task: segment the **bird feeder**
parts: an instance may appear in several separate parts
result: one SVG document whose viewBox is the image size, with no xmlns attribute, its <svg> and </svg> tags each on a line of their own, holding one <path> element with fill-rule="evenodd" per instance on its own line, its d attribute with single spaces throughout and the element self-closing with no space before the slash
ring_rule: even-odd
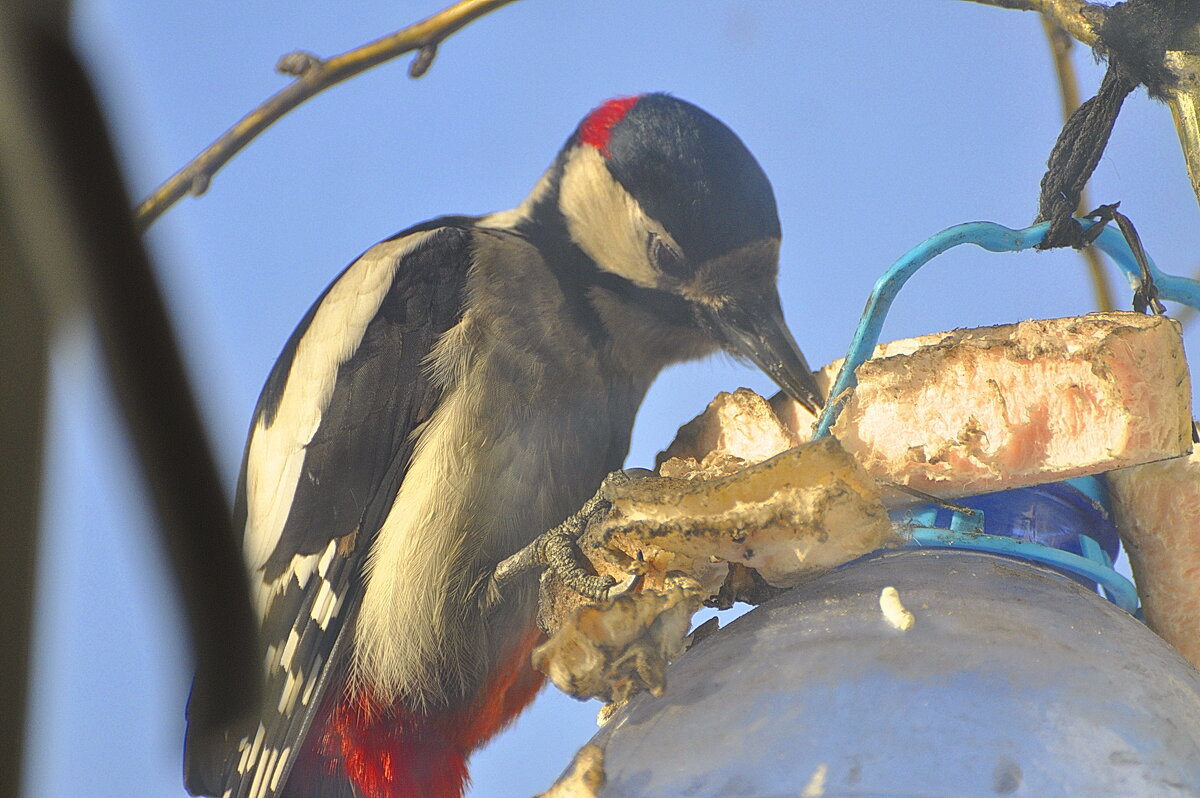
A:
<svg viewBox="0 0 1200 798">
<path fill-rule="evenodd" d="M 1136 586 L 1113 568 L 1122 536 L 1141 523 L 1144 574 L 1156 586 L 1180 584 L 1177 575 L 1156 575 L 1146 564 L 1172 569 L 1154 518 L 1136 518 L 1137 498 L 1169 483 L 1186 512 L 1200 496 L 1200 484 L 1187 457 L 1191 439 L 1190 409 L 1139 406 L 1153 392 L 1120 395 L 1140 427 L 1079 430 L 1080 446 L 1105 453 L 1108 475 L 1047 451 L 1037 451 L 1038 473 L 1022 473 L 1018 452 L 1000 481 L 1018 486 L 998 493 L 988 476 L 1003 471 L 962 455 L 973 443 L 909 452 L 911 468 L 883 487 L 896 537 L 883 548 L 799 584 L 694 644 L 668 671 L 669 687 L 658 696 L 643 692 L 629 699 L 580 753 L 547 796 L 965 796 L 1200 795 L 1200 672 L 1144 622 Z M 984 333 L 962 330 L 917 345 L 875 349 L 885 313 L 903 282 L 932 257 L 963 242 L 1002 252 L 1025 249 L 1040 241 L 1046 225 L 1014 231 L 988 222 L 950 228 L 904 256 L 878 282 L 815 430 L 816 439 L 832 435 L 875 477 L 885 470 L 866 408 L 887 392 L 864 365 L 871 355 L 927 357 L 945 379 L 947 360 L 984 345 Z M 1188 379 L 1174 321 L 1131 314 L 1098 314 L 1093 317 L 990 328 L 993 343 L 1052 334 L 1065 357 L 1080 351 L 1101 379 L 1105 368 L 1133 369 L 1150 362 L 1162 384 Z M 1149 273 L 1164 298 L 1200 307 L 1200 284 L 1160 273 L 1150 262 Z M 1118 232 L 1105 228 L 1095 240 L 1137 284 L 1143 274 Z M 1168 628 L 1154 627 L 1169 639 L 1180 621 L 1165 595 L 1152 596 Z M 1138 359 L 1142 341 L 1162 356 Z"/>
</svg>

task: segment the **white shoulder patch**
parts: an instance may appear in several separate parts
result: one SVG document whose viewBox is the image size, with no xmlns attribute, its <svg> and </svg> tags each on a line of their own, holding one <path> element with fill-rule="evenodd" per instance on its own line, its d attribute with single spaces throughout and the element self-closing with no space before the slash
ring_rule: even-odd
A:
<svg viewBox="0 0 1200 798">
<path fill-rule="evenodd" d="M 375 245 L 351 265 L 326 294 L 298 344 L 274 418 L 268 426 L 261 417 L 251 433 L 245 473 L 247 512 L 242 551 L 253 578 L 266 562 L 277 545 L 290 510 L 303 465 L 305 448 L 318 430 L 321 418 L 331 399 L 340 365 L 350 358 L 361 343 L 367 327 L 376 314 L 404 257 L 418 247 L 433 231 L 425 231 Z"/>
</svg>

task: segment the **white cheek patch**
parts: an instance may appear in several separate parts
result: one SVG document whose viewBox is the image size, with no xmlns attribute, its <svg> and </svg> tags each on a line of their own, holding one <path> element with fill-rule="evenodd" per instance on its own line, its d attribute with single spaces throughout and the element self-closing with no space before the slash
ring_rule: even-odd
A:
<svg viewBox="0 0 1200 798">
<path fill-rule="evenodd" d="M 647 216 L 635 199 L 612 177 L 600 152 L 591 146 L 580 146 L 568 159 L 561 178 L 559 204 L 571 236 L 575 243 L 604 270 L 619 275 L 642 287 L 656 287 L 659 283 L 659 274 L 649 260 L 648 241 L 651 232 L 655 233 L 679 251 L 678 247 L 662 226 Z"/>
</svg>

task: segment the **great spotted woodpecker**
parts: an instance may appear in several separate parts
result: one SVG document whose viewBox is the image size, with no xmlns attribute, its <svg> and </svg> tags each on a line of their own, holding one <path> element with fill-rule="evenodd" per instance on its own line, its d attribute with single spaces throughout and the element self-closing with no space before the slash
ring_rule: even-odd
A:
<svg viewBox="0 0 1200 798">
<path fill-rule="evenodd" d="M 795 399 L 814 409 L 820 401 L 810 370 L 785 325 L 776 288 L 780 227 L 771 185 L 753 156 L 730 129 L 700 108 L 662 93 L 609 100 L 586 116 L 527 198 L 515 209 L 480 217 L 450 216 L 419 224 L 371 247 L 338 276 L 300 322 L 271 372 L 255 410 L 236 498 L 245 556 L 261 621 L 267 696 L 258 718 L 215 739 L 187 738 L 185 783 L 193 794 L 239 798 L 360 796 L 364 798 L 452 798 L 463 793 L 468 755 L 512 720 L 543 683 L 529 662 L 536 641 L 536 578 L 529 573 L 507 585 L 500 603 L 482 601 L 494 566 L 575 511 L 626 457 L 636 411 L 652 381 L 665 366 L 725 349 L 755 362 Z"/>
</svg>

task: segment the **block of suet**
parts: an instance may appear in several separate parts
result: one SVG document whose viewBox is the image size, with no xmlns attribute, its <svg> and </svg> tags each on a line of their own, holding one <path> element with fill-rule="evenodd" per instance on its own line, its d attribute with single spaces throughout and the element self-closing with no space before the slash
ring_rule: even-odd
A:
<svg viewBox="0 0 1200 798">
<path fill-rule="evenodd" d="M 745 389 L 719 395 L 659 457 L 660 475 L 611 488 L 608 512 L 589 526 L 578 543 L 597 573 L 617 578 L 619 599 L 592 605 L 548 576 L 543 579 L 542 626 L 556 635 L 538 655 L 541 669 L 574 694 L 619 699 L 638 689 L 658 689 L 667 663 L 678 654 L 685 616 L 715 595 L 755 589 L 754 578 L 772 588 L 789 585 L 897 541 L 884 504 L 912 503 L 913 496 L 888 489 L 886 483 L 899 483 L 947 498 L 1047 482 L 1175 457 L 1190 451 L 1189 381 L 1177 322 L 1125 312 L 940 333 L 881 345 L 858 373 L 859 382 L 834 429 L 835 438 L 794 446 L 809 437 L 814 416 L 780 396 L 768 401 Z M 836 363 L 816 377 L 822 389 L 831 382 Z"/>
<path fill-rule="evenodd" d="M 1200 668 L 1200 452 L 1191 456 L 1119 470 L 1107 475 L 1119 533 L 1129 557 L 1147 624 L 1185 656 L 1194 665 Z"/>
<path fill-rule="evenodd" d="M 709 404 L 704 412 L 680 428 L 673 443 L 656 457 L 659 472 L 663 477 L 710 478 L 724 475 L 767 459 L 807 440 L 809 436 L 799 424 L 787 425 L 768 400 L 747 388 L 739 388 L 732 393 L 720 392 Z M 796 403 L 797 409 L 813 415 Z"/>
<path fill-rule="evenodd" d="M 1170 318 L 1117 312 L 946 332 L 885 344 L 857 371 L 858 383 L 831 431 L 848 451 L 878 480 L 905 485 L 945 498 L 997 491 L 1071 478 L 1184 455 L 1191 450 L 1190 386 L 1179 324 Z"/>
</svg>

